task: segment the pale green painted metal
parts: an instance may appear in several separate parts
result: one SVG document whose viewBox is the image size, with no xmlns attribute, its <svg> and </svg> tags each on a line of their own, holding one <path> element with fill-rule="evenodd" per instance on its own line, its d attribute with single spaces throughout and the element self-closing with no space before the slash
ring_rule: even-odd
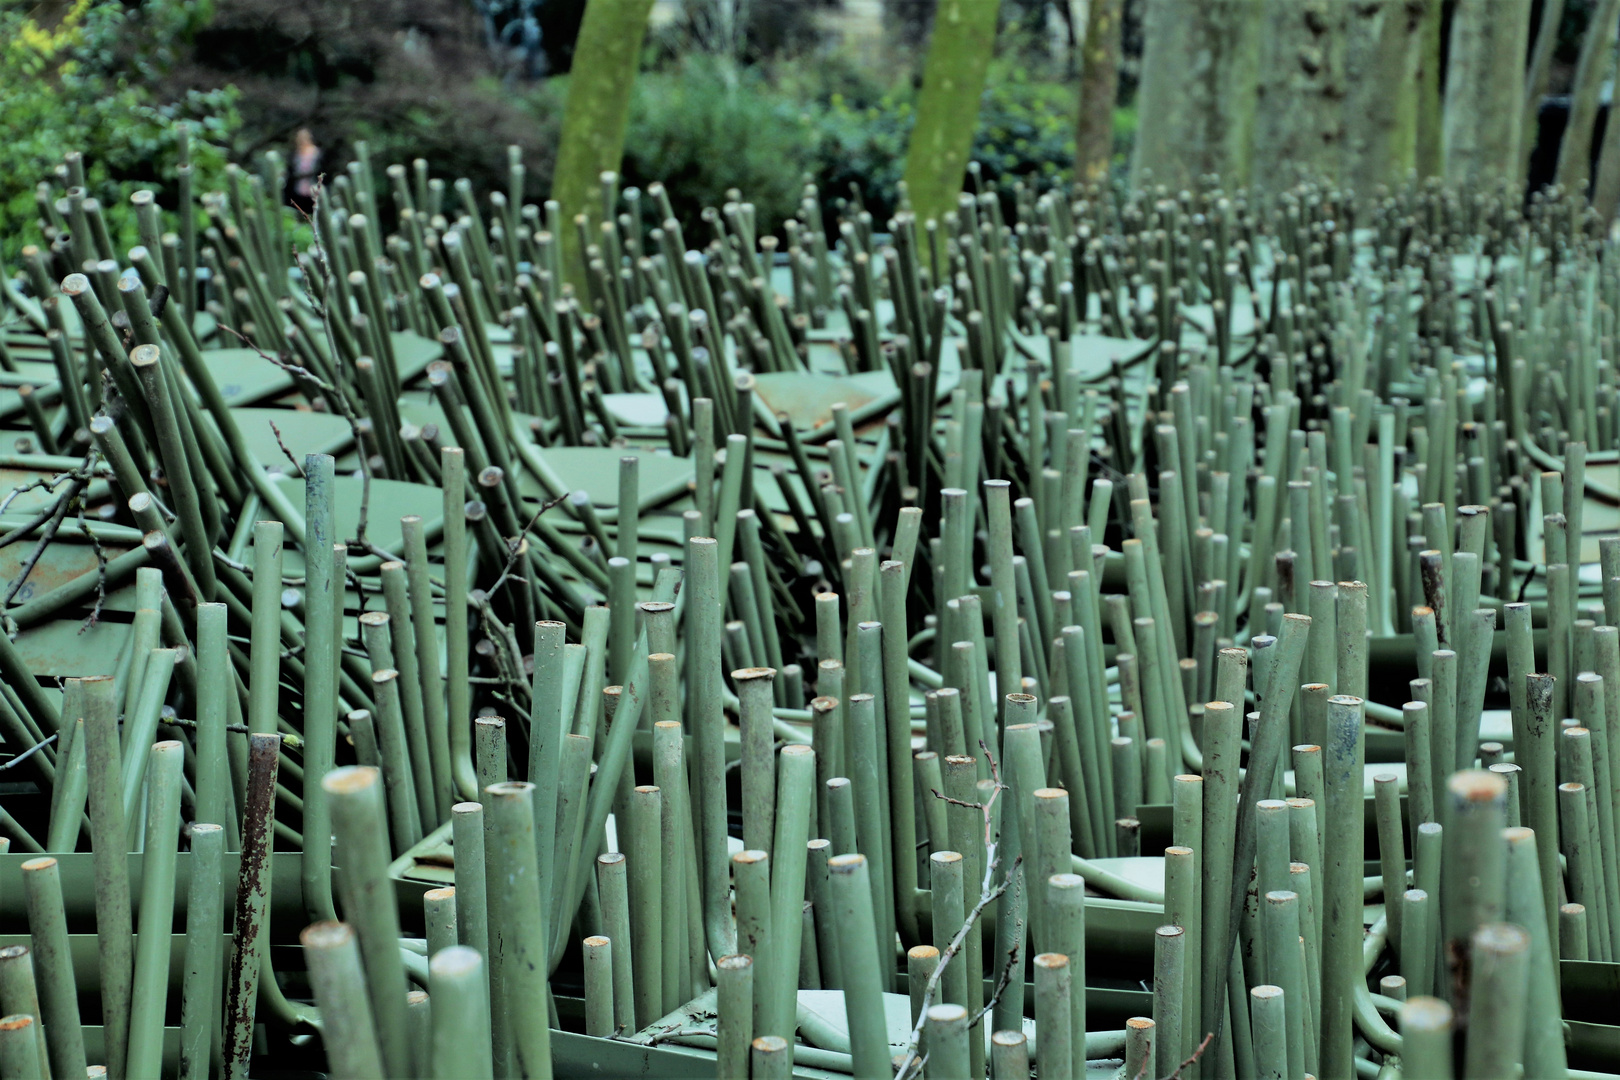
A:
<svg viewBox="0 0 1620 1080">
<path fill-rule="evenodd" d="M 323 1030 L 329 1040 L 328 1055 L 334 1075 L 349 1080 L 384 1074 L 385 1065 L 375 1024 L 357 937 L 353 928 L 343 923 L 320 922 L 309 925 L 300 936 L 306 952 L 312 985 L 323 1014 Z M 402 996 L 400 1003 L 402 1012 L 405 1004 Z"/>
<path fill-rule="evenodd" d="M 847 986 L 861 1028 L 909 948 L 948 945 L 969 909 L 1016 865 L 986 972 L 982 928 L 946 966 L 933 1002 L 977 1012 L 1010 944 L 1069 956 L 1071 1048 L 1110 998 L 1083 979 L 1128 956 L 1133 979 L 1154 972 L 1154 930 L 1172 916 L 1185 927 L 1180 1034 L 1162 1011 L 1116 1040 L 1131 1064 L 1164 1073 L 1225 1024 L 1210 1070 L 1278 1071 L 1324 1075 L 1394 1068 L 1395 1037 L 1376 1015 L 1404 987 L 1402 1067 L 1415 1076 L 1444 1049 L 1411 1007 L 1452 984 L 1471 935 L 1502 918 L 1529 925 L 1526 1071 L 1557 1073 L 1547 979 L 1557 956 L 1614 955 L 1617 634 L 1620 543 L 1600 544 L 1601 584 L 1581 584 L 1595 529 L 1607 529 L 1613 395 L 1596 372 L 1612 283 L 1578 244 L 1560 261 L 1521 259 L 1523 243 L 1562 243 L 1563 203 L 1470 203 L 1502 218 L 1489 298 L 1446 196 L 1413 189 L 1389 197 L 1431 255 L 1420 314 L 1404 307 L 1414 280 L 1358 253 L 1385 246 L 1383 217 L 1328 231 L 1341 205 L 1324 193 L 1241 209 L 1201 190 L 1182 199 L 980 192 L 919 249 L 914 220 L 825 222 L 813 197 L 774 247 L 741 201 L 711 215 L 721 241 L 694 262 L 658 188 L 659 235 L 644 234 L 635 198 L 606 183 L 597 261 L 578 302 L 556 293 L 558 214 L 522 205 L 521 161 L 504 203 L 398 170 L 399 233 L 386 239 L 365 153 L 314 215 L 318 250 L 294 255 L 258 177 L 228 172 L 229 198 L 205 203 L 211 251 L 164 239 L 148 203 L 138 211 L 148 251 L 121 288 L 110 257 L 54 288 L 55 251 L 27 256 L 21 291 L 8 288 L 0 425 L 87 424 L 107 461 L 82 491 L 140 526 L 95 522 L 82 531 L 109 547 L 107 620 L 82 635 L 69 617 L 101 583 L 88 543 L 58 562 L 52 541 L 0 647 L 0 728 L 14 752 L 56 735 L 18 770 L 52 808 L 43 832 L 21 810 L 0 820 L 18 845 L 72 858 L 88 809 L 96 903 L 64 896 L 65 921 L 95 910 L 109 1071 L 133 1075 L 183 1040 L 153 1023 L 157 938 L 131 930 L 165 902 L 206 923 L 207 893 L 158 895 L 177 841 L 206 863 L 213 821 L 244 848 L 224 1026 L 225 1072 L 245 1076 L 256 1009 L 274 1044 L 310 1029 L 313 1009 L 283 997 L 266 943 L 291 943 L 269 902 L 270 835 L 292 857 L 307 918 L 332 916 L 328 823 L 346 813 L 320 782 L 375 754 L 387 781 L 339 833 L 336 864 L 377 1068 L 443 1074 L 439 1044 L 494 1075 L 541 1072 L 537 1042 L 554 1033 L 560 1071 L 587 1057 L 672 1069 L 709 1051 L 653 1045 L 659 1025 L 705 998 L 712 959 L 736 949 L 728 844 L 739 807 L 745 843 L 770 852 L 738 913 L 774 932 L 746 997 L 766 1002 L 760 1023 L 727 1032 L 731 1074 L 891 1064 L 872 1029 L 840 1051 L 794 1042 L 796 975 L 815 944 L 806 982 Z M 610 1002 L 636 1049 L 554 1031 L 577 1022 L 547 981 L 578 973 L 574 942 L 608 923 Z M 396 913 L 430 910 L 429 952 L 457 937 L 486 956 L 457 975 L 468 1020 L 442 1039 L 440 1003 L 377 989 L 434 977 Z M 1479 816 L 1447 801 L 1453 768 L 1498 762 L 1479 727 L 1504 656 L 1512 725 L 1508 796 Z M 1520 962 L 1501 949 L 1486 1001 L 1464 1007 L 1470 1073 L 1515 1057 L 1512 1023 L 1479 1029 Z M 183 290 L 158 314 L 144 291 L 198 258 L 215 261 L 214 319 Z M 524 813 L 451 807 L 509 776 L 508 746 L 533 787 Z M 1408 779 L 1373 783 L 1381 862 L 1370 882 L 1360 848 L 1368 777 L 1404 755 Z M 247 324 L 304 374 L 217 345 L 219 323 Z M 105 257 L 95 204 L 71 195 L 69 248 Z M 74 457 L 0 460 L 0 487 L 78 469 Z M 1397 663 L 1418 669 L 1412 705 L 1367 700 Z M 186 741 L 164 799 L 148 753 L 177 729 Z M 198 1070 L 197 979 L 182 996 L 186 1071 Z M 146 352 L 133 364 L 101 306 L 117 298 Z M 1029 1040 L 996 1040 L 995 1074 L 1028 1071 Z M 729 652 L 777 672 L 767 687 L 724 678 Z M 1368 995 L 1363 976 L 1385 948 L 1404 982 Z M 20 492 L 3 529 L 53 506 L 51 492 Z M 1116 863 L 1170 820 L 1175 850 Z M 1019 1026 L 1022 976 L 999 996 L 995 1027 Z M 131 412 L 96 417 L 103 365 Z M 304 479 L 267 474 L 281 443 L 304 457 Z M 323 410 L 268 437 L 293 394 Z M 610 811 L 627 861 L 599 867 Z M 1333 340 L 1323 368 L 1299 368 L 1314 333 Z M 423 910 L 422 885 L 455 879 L 455 897 Z M 1281 987 L 1280 1010 L 1246 1000 L 1258 978 Z M 737 717 L 743 802 L 727 806 Z M 801 671 L 814 662 L 820 707 L 804 708 Z M 509 536 L 531 534 L 498 588 Z M 1233 937 L 1255 943 L 1249 967 L 1229 964 Z M 805 607 L 813 558 L 830 591 Z M 982 1071 L 984 1039 L 966 1035 L 968 1071 Z M 1445 318 L 1456 356 L 1426 351 Z M 1494 841 L 1522 819 L 1536 843 Z M 526 527 L 541 497 L 573 496 Z M 1252 865 L 1261 915 L 1242 912 Z M 1352 1061 L 1355 1024 L 1376 1049 Z M 864 854 L 865 888 L 840 859 Z M 920 531 L 937 494 L 938 538 Z M 1305 688 L 1287 661 L 1303 643 Z M 411 382 L 431 365 L 431 401 Z M 1365 926 L 1382 887 L 1385 922 Z"/>
</svg>

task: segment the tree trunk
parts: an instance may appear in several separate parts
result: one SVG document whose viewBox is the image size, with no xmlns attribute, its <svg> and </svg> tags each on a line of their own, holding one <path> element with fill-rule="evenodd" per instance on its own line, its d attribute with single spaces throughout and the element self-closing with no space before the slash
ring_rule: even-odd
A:
<svg viewBox="0 0 1620 1080">
<path fill-rule="evenodd" d="M 1334 177 L 1338 174 L 1344 134 L 1344 81 L 1346 4 L 1333 0 L 1266 0 L 1263 11 L 1264 29 L 1254 126 L 1254 157 L 1268 165 L 1255 176 L 1256 185 L 1271 192 L 1285 190 L 1303 177 Z"/>
<path fill-rule="evenodd" d="M 573 222 L 576 215 L 596 210 L 593 198 L 599 190 L 600 174 L 620 168 L 634 82 L 639 66 L 641 46 L 653 0 L 590 0 L 586 7 L 576 44 L 551 195 L 560 205 L 564 223 L 562 238 L 566 275 L 582 290 L 584 267 Z"/>
<path fill-rule="evenodd" d="M 1132 169 L 1132 184 L 1155 183 L 1184 188 L 1205 174 L 1217 173 L 1228 187 L 1244 186 L 1249 179 L 1249 156 L 1255 119 L 1260 37 L 1260 0 L 1148 0 L 1144 30 L 1145 39 L 1138 103 L 1140 121 Z"/>
<path fill-rule="evenodd" d="M 1539 130 L 1538 119 L 1540 103 L 1547 91 L 1550 79 L 1552 58 L 1556 45 L 1563 12 L 1564 0 L 1544 0 L 1542 12 L 1529 67 L 1527 71 L 1520 146 L 1521 162 L 1521 176 L 1527 177 L 1531 158 L 1536 146 Z"/>
<path fill-rule="evenodd" d="M 1612 224 L 1620 205 L 1620 122 L 1606 127 L 1592 200 L 1593 208 L 1605 226 Z"/>
<path fill-rule="evenodd" d="M 1440 177 L 1443 167 L 1442 141 L 1443 125 L 1442 90 L 1444 81 L 1441 63 L 1442 39 L 1442 0 L 1420 0 L 1423 6 L 1417 46 L 1418 58 L 1414 77 L 1417 99 L 1414 163 L 1419 178 Z"/>
<path fill-rule="evenodd" d="M 1519 155 L 1530 0 L 1457 0 L 1453 18 L 1444 105 L 1443 134 L 1444 175 L 1449 184 L 1474 185 L 1506 180 L 1519 183 Z"/>
<path fill-rule="evenodd" d="M 1560 146 L 1556 182 L 1573 194 L 1584 194 L 1588 187 L 1592 154 L 1592 141 L 1599 105 L 1601 86 L 1611 63 L 1616 16 L 1620 14 L 1620 0 L 1603 0 L 1596 9 L 1585 33 L 1570 96 L 1570 113 Z"/>
<path fill-rule="evenodd" d="M 955 207 L 970 154 L 989 62 L 993 54 L 999 0 L 941 0 L 936 12 L 917 110 L 917 117 L 908 149 L 905 175 L 910 203 L 919 220 L 935 219 Z"/>
<path fill-rule="evenodd" d="M 1605 226 L 1611 225 L 1620 206 L 1620 116 L 1616 116 L 1614 104 L 1611 109 L 1605 128 L 1592 199 L 1592 204 Z"/>
<path fill-rule="evenodd" d="M 1345 142 L 1340 179 L 1357 193 L 1368 196 L 1381 185 L 1393 186 L 1402 182 L 1414 165 L 1421 89 L 1418 79 L 1427 4 L 1422 0 L 1367 0 L 1347 6 L 1344 124 Z"/>
<path fill-rule="evenodd" d="M 1112 159 L 1114 136 L 1114 111 L 1116 105 L 1124 0 L 1093 0 L 1087 20 L 1081 61 L 1080 98 L 1076 152 L 1076 179 L 1086 183 L 1106 181 Z"/>
</svg>

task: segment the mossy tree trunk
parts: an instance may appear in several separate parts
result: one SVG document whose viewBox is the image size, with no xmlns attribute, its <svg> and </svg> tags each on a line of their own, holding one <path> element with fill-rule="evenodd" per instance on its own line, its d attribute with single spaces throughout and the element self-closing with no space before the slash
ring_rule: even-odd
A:
<svg viewBox="0 0 1620 1080">
<path fill-rule="evenodd" d="M 639 65 L 642 43 L 653 0 L 588 0 L 576 43 L 552 192 L 562 211 L 565 274 L 582 288 L 584 268 L 573 219 L 580 214 L 596 215 L 601 172 L 619 170 L 623 152 L 632 92 Z"/>
<path fill-rule="evenodd" d="M 1256 185 L 1271 192 L 1286 189 L 1304 176 L 1336 176 L 1343 146 L 1344 129 L 1345 21 L 1348 6 L 1335 0 L 1265 0 L 1253 144 L 1254 159 L 1267 164 L 1254 175 Z"/>
<path fill-rule="evenodd" d="M 1453 17 L 1445 92 L 1443 131 L 1444 176 L 1449 183 L 1468 186 L 1507 180 L 1518 183 L 1530 0 L 1458 0 Z"/>
<path fill-rule="evenodd" d="M 1541 99 L 1545 96 L 1550 80 L 1552 61 L 1563 13 L 1564 0 L 1544 0 L 1532 53 L 1526 76 L 1522 127 L 1520 139 L 1521 176 L 1528 176 L 1530 159 L 1535 149 L 1539 130 L 1538 118 Z"/>
<path fill-rule="evenodd" d="M 1559 185 L 1576 194 L 1584 194 L 1589 182 L 1592 157 L 1592 142 L 1599 106 L 1601 86 L 1611 66 L 1616 17 L 1620 15 L 1620 0 L 1602 0 L 1595 11 L 1585 33 L 1572 87 L 1569 118 L 1560 144 L 1556 180 Z"/>
<path fill-rule="evenodd" d="M 1422 0 L 1372 0 L 1346 6 L 1345 137 L 1340 180 L 1361 195 L 1368 195 L 1381 185 L 1399 185 L 1414 166 L 1421 88 L 1418 79 L 1427 4 Z"/>
<path fill-rule="evenodd" d="M 935 16 L 914 127 L 908 148 L 905 176 L 911 205 L 920 221 L 936 218 L 955 207 L 971 150 L 989 63 L 993 55 L 999 0 L 940 0 Z"/>
<path fill-rule="evenodd" d="M 1416 105 L 1414 165 L 1419 178 L 1440 177 L 1443 169 L 1443 122 L 1442 91 L 1444 80 L 1441 62 L 1442 42 L 1442 0 L 1421 0 L 1423 7 L 1417 45 L 1418 57 L 1414 74 Z"/>
<path fill-rule="evenodd" d="M 1591 204 L 1605 226 L 1611 225 L 1620 209 L 1620 121 L 1612 107 L 1602 140 Z"/>
<path fill-rule="evenodd" d="M 1606 126 L 1592 200 L 1593 208 L 1606 226 L 1612 224 L 1620 207 L 1620 122 Z"/>
<path fill-rule="evenodd" d="M 1076 145 L 1076 179 L 1088 183 L 1106 181 L 1112 159 L 1114 138 L 1114 112 L 1116 103 L 1124 8 L 1124 0 L 1092 0 L 1081 57 L 1080 100 Z"/>
<path fill-rule="evenodd" d="M 1132 169 L 1132 184 L 1154 183 L 1184 188 L 1205 174 L 1218 173 L 1229 187 L 1248 183 L 1250 150 L 1255 118 L 1260 37 L 1260 0 L 1148 0 L 1144 21 L 1144 45 L 1138 101 L 1139 127 Z"/>
</svg>

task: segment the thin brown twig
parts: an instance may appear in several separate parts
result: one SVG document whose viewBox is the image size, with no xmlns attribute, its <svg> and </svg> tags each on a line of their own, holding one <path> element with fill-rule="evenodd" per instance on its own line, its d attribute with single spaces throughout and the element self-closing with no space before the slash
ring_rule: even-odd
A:
<svg viewBox="0 0 1620 1080">
<path fill-rule="evenodd" d="M 483 590 L 472 590 L 468 597 L 469 603 L 477 608 L 486 635 L 496 647 L 492 652 L 500 678 L 509 695 L 514 701 L 524 688 L 521 679 L 515 678 L 513 671 L 522 672 L 522 654 L 512 630 L 495 615 L 489 600 L 489 593 Z"/>
<path fill-rule="evenodd" d="M 54 491 L 54 486 L 67 478 L 70 474 L 64 473 L 48 478 L 40 478 L 18 485 L 10 490 L 0 503 L 0 513 L 4 513 L 8 509 L 12 501 L 25 492 L 38 488 L 43 488 L 48 491 Z"/>
<path fill-rule="evenodd" d="M 0 536 L 0 549 L 9 546 L 13 543 L 25 538 L 35 530 L 49 521 L 56 511 L 56 505 L 54 502 L 28 522 Z"/>
<path fill-rule="evenodd" d="M 295 457 L 287 446 L 279 429 L 273 420 L 266 420 L 273 433 L 276 443 L 292 467 L 294 476 L 300 478 L 304 476 L 303 470 L 298 464 Z"/>
<path fill-rule="evenodd" d="M 1001 883 L 983 893 L 964 921 L 962 926 L 941 954 L 939 962 L 925 989 L 917 1021 L 908 1037 L 909 1051 L 895 1073 L 897 1078 L 905 1078 L 917 1061 L 917 1047 L 925 1017 L 941 979 L 941 974 L 950 960 L 957 955 L 985 908 L 1001 896 L 1011 884 L 1012 874 L 1016 872 L 1021 862 L 1021 855 L 1014 863 Z M 1000 860 L 992 860 L 991 871 Z"/>
<path fill-rule="evenodd" d="M 373 545 L 366 539 L 372 476 L 356 414 L 346 395 L 303 367 L 282 358 L 272 356 L 236 329 L 228 326 L 221 326 L 262 358 L 290 374 L 308 379 L 337 405 L 348 425 L 357 450 L 360 470 L 362 474 L 362 495 L 357 522 L 356 534 L 349 546 L 386 559 L 393 558 L 391 554 Z M 276 431 L 277 441 L 288 457 L 293 458 Z M 331 345 L 330 324 L 323 322 L 327 329 L 328 338 Z M 338 362 L 334 351 L 334 365 Z"/>
<path fill-rule="evenodd" d="M 1174 1072 L 1163 1080 L 1180 1080 L 1182 1071 L 1190 1065 L 1198 1062 L 1211 1043 L 1215 1034 L 1211 1032 L 1206 1034 L 1193 1053 L 1179 1064 Z"/>
<path fill-rule="evenodd" d="M 232 559 L 217 548 L 211 553 L 215 562 L 251 578 L 253 570 L 251 565 Z M 307 581 L 303 576 L 287 574 L 280 578 L 284 585 L 295 588 L 303 586 Z"/>
<path fill-rule="evenodd" d="M 62 528 L 62 518 L 68 517 L 68 506 L 79 493 L 80 484 L 76 484 L 63 494 L 57 502 L 34 548 L 23 561 L 23 565 L 11 580 L 10 588 L 6 588 L 5 595 L 0 601 L 0 607 L 9 607 L 13 598 L 27 581 L 40 557 L 53 539 L 57 538 L 57 529 Z"/>
<path fill-rule="evenodd" d="M 90 528 L 85 517 L 84 508 L 81 501 L 78 517 L 81 530 L 91 544 L 97 560 L 96 599 L 92 611 L 80 627 L 78 633 L 82 634 L 96 625 L 103 610 L 106 597 L 107 573 L 107 560 L 103 549 L 98 539 Z"/>
<path fill-rule="evenodd" d="M 993 785 L 989 799 L 982 804 L 984 820 L 984 833 L 986 849 L 993 852 L 995 846 L 992 834 L 992 825 L 991 810 L 1000 793 L 1009 788 L 1000 779 L 998 763 L 993 753 L 984 740 L 980 739 L 978 743 L 987 760 Z M 987 888 L 990 878 L 990 874 L 988 866 L 983 886 Z"/>
<path fill-rule="evenodd" d="M 979 1011 L 969 1025 L 970 1029 L 979 1024 L 985 1017 L 990 1016 L 1010 982 L 1015 970 L 1022 971 L 1019 962 L 1020 944 L 1016 941 L 1008 951 L 1006 960 L 996 986 L 990 998 Z"/>
<path fill-rule="evenodd" d="M 370 544 L 366 537 L 373 476 L 357 415 L 342 386 L 326 391 L 339 408 L 349 425 L 356 447 L 362 478 L 362 493 L 353 545 L 385 559 L 390 557 L 388 553 Z M 331 312 L 311 295 L 310 300 L 316 309 L 325 333 L 333 367 L 340 384 L 346 384 L 342 369 L 342 356 L 335 339 Z M 309 214 L 305 212 L 304 217 L 315 233 L 314 258 L 325 280 L 331 282 L 334 276 L 321 238 L 321 230 L 315 229 Z M 312 206 L 319 207 L 324 193 L 324 177 L 317 177 L 313 189 Z M 378 331 L 385 334 L 391 330 L 385 321 Z"/>
<path fill-rule="evenodd" d="M 970 803 L 953 799 L 949 801 L 965 807 L 975 807 L 982 812 L 984 823 L 984 839 L 987 861 L 979 899 L 941 955 L 924 991 L 916 1021 L 908 1037 L 906 1055 L 896 1070 L 896 1080 L 907 1080 L 919 1066 L 918 1047 L 924 1020 L 949 962 L 956 956 L 984 910 L 1008 889 L 1022 862 L 1022 855 L 1016 858 L 999 884 L 991 886 L 1000 861 L 996 853 L 997 845 L 993 831 L 992 808 L 1000 793 L 1008 788 L 1000 779 L 998 763 L 986 742 L 980 739 L 979 744 L 989 763 L 993 784 L 989 798 L 984 803 Z M 980 1023 L 999 998 L 1010 978 L 1016 953 L 1016 945 L 990 1002 L 972 1021 L 970 1028 Z"/>
<path fill-rule="evenodd" d="M 40 537 L 12 580 L 3 598 L 0 598 L 0 610 L 8 606 L 25 583 L 57 532 L 71 505 L 85 486 L 86 480 L 77 474 L 68 490 L 59 497 Z M 95 450 L 86 456 L 86 467 L 93 466 Z"/>
<path fill-rule="evenodd" d="M 260 357 L 290 375 L 307 380 L 318 389 L 330 395 L 337 392 L 317 374 L 302 366 L 280 357 L 273 356 L 237 329 L 230 326 L 221 324 L 219 328 L 235 337 L 247 348 L 253 351 Z"/>
<path fill-rule="evenodd" d="M 366 537 L 369 515 L 369 507 L 372 485 L 372 476 L 371 469 L 364 445 L 359 436 L 358 425 L 345 399 L 344 412 L 354 433 L 362 478 L 362 493 L 357 520 L 355 544 L 368 550 L 374 549 Z"/>
<path fill-rule="evenodd" d="M 57 474 L 51 477 L 43 477 L 18 485 L 10 490 L 0 502 L 0 514 L 5 513 L 15 499 L 27 491 L 41 489 L 53 493 L 60 484 L 72 480 L 89 480 L 94 472 L 95 463 L 93 455 L 87 455 L 85 460 L 78 468 Z M 55 509 L 54 505 L 42 511 L 35 519 L 0 536 L 0 547 L 6 546 L 25 536 L 49 520 Z"/>
<path fill-rule="evenodd" d="M 493 595 L 510 579 L 514 579 L 512 572 L 523 549 L 522 540 L 533 528 L 543 513 L 560 504 L 567 498 L 566 494 L 544 502 L 535 512 L 517 537 L 507 538 L 508 556 L 502 572 L 486 592 Z"/>
<path fill-rule="evenodd" d="M 166 712 L 161 722 L 166 725 L 194 730 L 198 727 L 197 719 L 171 715 Z M 288 733 L 278 733 L 284 746 L 290 749 L 301 750 L 304 744 L 299 736 Z M 251 730 L 244 724 L 225 723 L 224 730 L 230 733 L 249 734 Z"/>
</svg>

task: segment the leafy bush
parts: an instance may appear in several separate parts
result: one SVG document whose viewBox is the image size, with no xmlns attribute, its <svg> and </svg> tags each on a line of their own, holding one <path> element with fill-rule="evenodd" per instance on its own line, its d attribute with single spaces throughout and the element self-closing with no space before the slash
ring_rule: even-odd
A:
<svg viewBox="0 0 1620 1080">
<path fill-rule="evenodd" d="M 1025 66 L 1003 60 L 992 66 L 973 146 L 972 159 L 979 162 L 985 179 L 1010 183 L 1017 178 L 1044 190 L 1061 181 L 1074 167 L 1077 97 L 1072 86 L 1058 81 L 1033 79 Z"/>
<path fill-rule="evenodd" d="M 817 119 L 815 108 L 776 92 L 757 69 L 739 69 L 711 57 L 696 57 L 669 70 L 645 73 L 638 79 L 625 150 L 623 173 L 627 185 L 663 181 L 693 240 L 706 234 L 690 232 L 702 207 L 722 205 L 730 188 L 740 189 L 755 206 L 761 231 L 777 228 L 782 220 L 796 211 L 805 173 L 816 167 Z"/>
<path fill-rule="evenodd" d="M 832 96 L 821 115 L 820 140 L 815 178 L 824 201 L 850 198 L 852 185 L 859 188 L 863 202 L 880 224 L 892 214 L 897 204 L 899 182 L 903 178 L 907 145 L 915 119 L 912 101 L 914 95 L 908 89 L 900 94 L 886 94 L 874 103 L 860 108 L 838 93 Z"/>
<path fill-rule="evenodd" d="M 852 183 L 880 225 L 894 212 L 914 115 L 915 90 L 908 76 L 884 88 L 866 71 L 812 57 L 764 67 L 739 68 L 713 56 L 700 55 L 639 76 L 622 170 L 626 185 L 663 181 L 684 224 L 690 230 L 702 207 L 722 204 L 728 189 L 740 189 L 755 205 L 762 231 L 773 229 L 796 210 L 805 177 L 813 180 L 828 203 L 850 198 Z M 1036 77 L 1020 64 L 1006 59 L 993 65 L 972 152 L 986 181 L 1024 180 L 1044 189 L 1060 181 L 1073 168 L 1075 100 L 1070 86 Z M 561 108 L 566 94 L 555 81 L 529 98 L 531 113 L 542 118 Z"/>
<path fill-rule="evenodd" d="M 210 6 L 198 0 L 152 0 L 130 11 L 116 0 L 76 0 L 55 26 L 44 26 L 14 7 L 0 9 L 0 114 L 6 117 L 7 138 L 0 140 L 0 254 L 9 264 L 26 241 L 37 237 L 34 186 L 60 164 L 65 149 L 84 152 L 88 194 L 101 201 L 114 242 L 122 248 L 136 243 L 133 216 L 128 209 L 128 195 L 141 186 L 157 190 L 161 202 L 171 206 L 181 120 L 192 122 L 191 152 L 196 186 L 202 191 L 218 185 L 236 126 L 235 95 L 231 90 L 187 91 L 166 101 L 152 89 L 184 43 L 209 16 Z"/>
<path fill-rule="evenodd" d="M 1061 82 L 1033 77 L 1025 66 L 1007 58 L 992 63 L 971 154 L 980 165 L 982 180 L 1008 187 L 1017 179 L 1043 190 L 1061 182 L 1073 169 L 1076 98 L 1071 88 Z M 821 112 L 819 161 L 815 174 L 825 197 L 847 197 L 851 183 L 859 184 L 865 204 L 880 224 L 894 211 L 904 167 L 904 157 L 914 119 L 915 90 L 907 82 L 862 108 L 851 105 L 842 95 L 833 94 Z"/>
</svg>

